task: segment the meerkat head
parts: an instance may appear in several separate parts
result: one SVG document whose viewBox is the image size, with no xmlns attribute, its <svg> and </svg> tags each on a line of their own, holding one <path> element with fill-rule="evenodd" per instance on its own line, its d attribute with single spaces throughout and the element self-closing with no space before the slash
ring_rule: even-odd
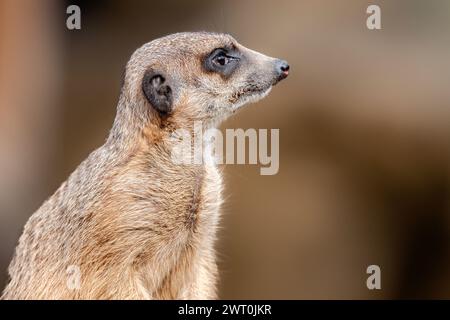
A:
<svg viewBox="0 0 450 320">
<path fill-rule="evenodd" d="M 266 96 L 274 85 L 288 76 L 289 66 L 286 61 L 270 57 L 244 47 L 229 35 L 200 32 L 198 33 L 183 33 L 173 34 L 147 43 L 134 53 L 127 65 L 123 90 L 127 95 L 126 100 L 132 102 L 131 105 L 149 121 L 170 122 L 179 128 L 193 121 L 200 121 L 211 126 L 218 124 L 246 103 L 254 102 Z"/>
</svg>

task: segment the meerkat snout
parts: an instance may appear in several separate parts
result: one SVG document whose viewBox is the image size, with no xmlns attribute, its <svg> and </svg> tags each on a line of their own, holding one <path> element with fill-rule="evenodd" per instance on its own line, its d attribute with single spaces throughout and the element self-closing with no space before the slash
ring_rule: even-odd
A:
<svg viewBox="0 0 450 320">
<path fill-rule="evenodd" d="M 284 60 L 278 60 L 276 63 L 276 67 L 278 74 L 278 79 L 277 83 L 282 80 L 288 77 L 290 68 L 289 64 Z"/>
</svg>

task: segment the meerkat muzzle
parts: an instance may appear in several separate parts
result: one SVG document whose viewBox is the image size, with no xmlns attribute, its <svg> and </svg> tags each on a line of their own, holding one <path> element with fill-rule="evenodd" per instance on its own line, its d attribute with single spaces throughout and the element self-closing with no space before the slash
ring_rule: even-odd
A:
<svg viewBox="0 0 450 320">
<path fill-rule="evenodd" d="M 273 84 L 275 84 L 284 79 L 288 77 L 290 67 L 286 60 L 277 60 L 275 64 L 276 64 L 276 68 L 277 76 L 278 74 L 277 81 Z"/>
</svg>

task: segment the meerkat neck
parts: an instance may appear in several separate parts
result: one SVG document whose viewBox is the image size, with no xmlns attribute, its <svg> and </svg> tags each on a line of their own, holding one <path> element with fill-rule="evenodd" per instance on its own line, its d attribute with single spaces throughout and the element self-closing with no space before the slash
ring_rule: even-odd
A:
<svg viewBox="0 0 450 320">
<path fill-rule="evenodd" d="M 179 142 L 180 134 L 184 144 L 185 141 L 189 143 L 191 156 L 197 158 L 209 150 L 203 140 L 203 136 L 206 130 L 217 127 L 214 123 L 196 122 L 191 114 L 186 114 L 182 122 L 173 122 L 170 118 L 166 119 L 160 115 L 145 109 L 145 105 L 134 104 L 123 94 L 121 94 L 117 108 L 117 112 L 115 120 L 106 143 L 107 147 L 115 152 L 128 154 L 137 152 L 139 148 L 158 147 L 162 159 L 171 159 L 174 149 L 180 146 Z M 201 163 L 201 159 L 195 159 L 190 163 L 197 166 Z M 178 164 L 175 159 L 174 164 Z"/>
<path fill-rule="evenodd" d="M 148 122 L 148 116 L 147 112 L 141 111 L 141 109 L 146 110 L 138 104 L 131 103 L 132 100 L 129 98 L 122 92 L 119 98 L 116 116 L 113 125 L 106 142 L 106 145 L 114 149 L 121 151 L 127 150 L 135 148 L 137 142 L 142 134 L 142 132 L 145 127 L 145 123 Z"/>
</svg>

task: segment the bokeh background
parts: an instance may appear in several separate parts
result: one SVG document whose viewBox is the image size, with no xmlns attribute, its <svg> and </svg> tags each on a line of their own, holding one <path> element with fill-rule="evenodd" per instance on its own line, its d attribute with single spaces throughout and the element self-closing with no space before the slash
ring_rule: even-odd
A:
<svg viewBox="0 0 450 320">
<path fill-rule="evenodd" d="M 313 299 L 450 298 L 450 2 L 445 0 L 351 1 L 240 1 L 236 0 L 218 1 L 64 1 L 0 0 L 0 289 L 6 284 L 8 263 L 26 220 L 91 151 L 103 143 L 113 120 L 125 63 L 136 48 L 153 39 L 173 32 L 204 30 L 230 33 L 248 47 L 289 61 L 292 71 L 289 78 L 274 89 L 268 98 L 247 108 L 224 124 L 223 128 L 280 128 L 280 172 L 274 176 L 260 176 L 258 166 L 229 165 L 225 168 L 226 200 L 218 248 L 221 274 L 220 297 L 234 299 Z M 82 30 L 66 30 L 66 6 L 78 3 L 82 12 Z M 366 28 L 366 7 L 371 4 L 380 5 L 382 15 L 382 30 L 371 31 Z M 372 264 L 381 266 L 382 289 L 369 291 L 366 286 L 366 267 Z"/>
</svg>

